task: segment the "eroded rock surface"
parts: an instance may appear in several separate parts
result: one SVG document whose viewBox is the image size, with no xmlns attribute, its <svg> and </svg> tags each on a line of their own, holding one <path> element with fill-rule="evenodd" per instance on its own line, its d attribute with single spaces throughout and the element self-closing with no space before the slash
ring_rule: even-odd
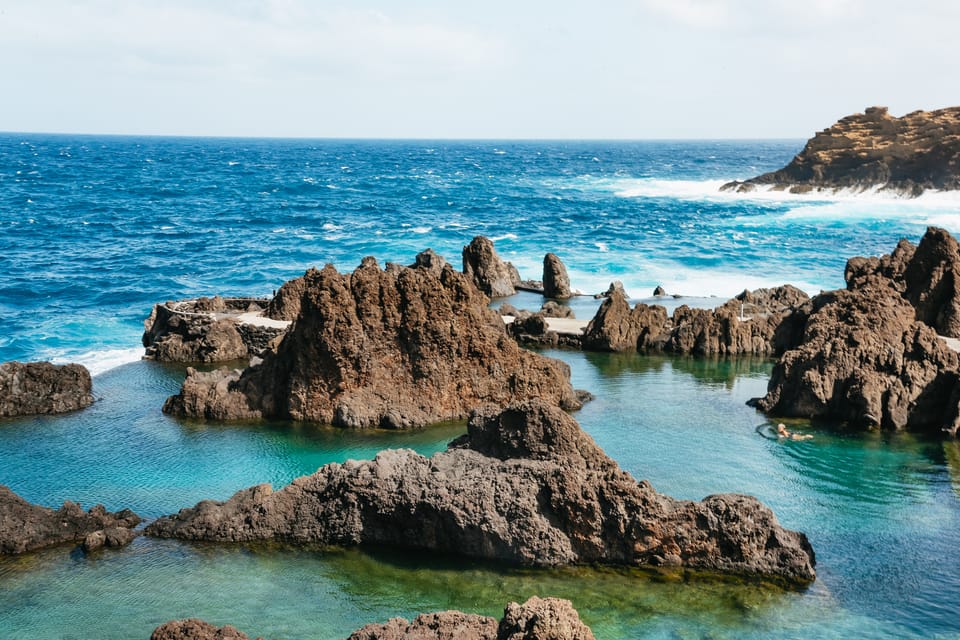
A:
<svg viewBox="0 0 960 640">
<path fill-rule="evenodd" d="M 48 362 L 22 363 L 14 361 L 0 364 L 0 417 L 10 417 L 39 414 L 55 414 L 68 412 L 87 407 L 94 402 L 91 376 L 86 368 L 78 364 L 54 365 Z"/>
<path fill-rule="evenodd" d="M 603 351 L 627 351 L 645 348 L 665 340 L 662 336 L 668 331 L 668 316 L 665 308 L 661 306 L 637 304 L 632 310 L 622 290 L 613 289 L 601 305 L 594 317 L 587 326 L 582 340 L 584 349 Z"/>
<path fill-rule="evenodd" d="M 17 554 L 69 542 L 82 542 L 88 534 L 103 530 L 115 528 L 131 529 L 141 522 L 139 516 L 129 510 L 112 513 L 106 511 L 102 505 L 97 505 L 85 513 L 79 505 L 68 501 L 58 510 L 31 504 L 5 486 L 0 485 L 0 554 Z"/>
<path fill-rule="evenodd" d="M 567 299 L 573 296 L 571 289 L 569 277 L 565 266 L 558 256 L 552 253 L 547 253 L 544 258 L 543 263 L 543 282 L 544 296 L 548 298 L 559 299 Z"/>
<path fill-rule="evenodd" d="M 172 620 L 156 628 L 150 636 L 150 640 L 250 640 L 246 634 L 229 625 L 218 627 L 199 619 Z M 263 640 L 261 637 L 256 640 Z"/>
<path fill-rule="evenodd" d="M 772 512 L 753 497 L 730 494 L 709 496 L 700 502 L 680 501 L 656 493 L 647 482 L 639 482 L 617 467 L 567 413 L 540 400 L 532 400 L 501 411 L 492 407 L 476 411 L 469 421 L 467 435 L 451 443 L 450 448 L 427 459 L 409 450 L 385 450 L 370 461 L 326 465 L 312 475 L 299 478 L 278 492 L 263 484 L 239 492 L 225 502 L 206 501 L 150 524 L 147 534 L 161 537 L 229 542 L 260 540 L 345 545 L 384 545 L 433 550 L 524 565 L 555 565 L 575 563 L 676 566 L 779 577 L 801 583 L 814 579 L 814 555 L 805 535 L 781 528 Z"/>
<path fill-rule="evenodd" d="M 485 403 L 506 404 L 519 399 L 538 397 L 549 403 L 571 409 L 581 406 L 569 381 L 568 365 L 522 349 L 507 333 L 498 313 L 487 308 L 488 300 L 461 274 L 432 252 L 424 252 L 412 267 L 393 265 L 382 271 L 373 258 L 368 258 L 351 274 L 339 274 L 332 265 L 306 273 L 299 318 L 274 352 L 267 352 L 262 363 L 240 372 L 224 370 L 204 374 L 191 369 L 179 395 L 169 398 L 163 410 L 176 415 L 224 420 L 266 417 L 321 422 L 342 426 L 403 428 L 468 417 L 470 410 Z"/>
<path fill-rule="evenodd" d="M 517 269 L 510 263 L 502 260 L 496 253 L 493 242 L 484 236 L 476 236 L 469 245 L 463 247 L 463 272 L 477 287 L 480 291 L 493 298 L 510 296 L 516 293 L 516 288 L 521 282 Z"/>
<path fill-rule="evenodd" d="M 588 640 L 594 639 L 592 631 L 582 621 L 570 601 L 553 598 L 542 598 L 534 596 L 523 604 L 512 602 L 507 605 L 500 621 L 490 617 L 451 611 L 420 615 L 411 622 L 401 618 L 395 618 L 381 624 L 369 624 L 351 634 L 348 640 Z"/>
<path fill-rule="evenodd" d="M 752 401 L 760 410 L 777 415 L 809 417 L 843 421 L 855 426 L 956 434 L 960 425 L 958 355 L 937 332 L 955 335 L 958 303 L 954 284 L 960 256 L 956 242 L 945 230 L 930 228 L 916 248 L 902 240 L 892 254 L 878 258 L 853 258 L 846 267 L 847 289 L 819 294 L 793 315 L 793 342 L 775 367 L 765 397 Z"/>
<path fill-rule="evenodd" d="M 847 189 L 864 190 L 878 188 L 913 196 L 919 195 L 928 189 L 953 190 L 960 188 L 960 106 L 927 112 L 916 111 L 899 118 L 891 116 L 886 107 L 871 107 L 860 113 L 848 116 L 809 139 L 803 150 L 784 168 L 741 182 L 732 182 L 722 186 L 724 190 L 749 191 L 759 185 L 771 185 L 799 193 L 820 189 Z"/>
</svg>

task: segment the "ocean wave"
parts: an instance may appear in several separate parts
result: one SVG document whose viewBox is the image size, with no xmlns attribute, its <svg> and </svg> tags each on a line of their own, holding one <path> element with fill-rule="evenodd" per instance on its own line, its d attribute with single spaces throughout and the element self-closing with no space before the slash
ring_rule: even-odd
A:
<svg viewBox="0 0 960 640">
<path fill-rule="evenodd" d="M 93 377 L 126 364 L 141 360 L 144 353 L 143 347 L 120 349 L 110 349 L 99 351 L 90 351 L 74 354 L 62 354 L 47 358 L 54 364 L 78 363 L 86 367 Z"/>
<path fill-rule="evenodd" d="M 498 236 L 494 236 L 490 238 L 493 242 L 496 242 L 506 240 L 517 240 L 518 236 L 513 233 L 506 233 Z"/>
</svg>

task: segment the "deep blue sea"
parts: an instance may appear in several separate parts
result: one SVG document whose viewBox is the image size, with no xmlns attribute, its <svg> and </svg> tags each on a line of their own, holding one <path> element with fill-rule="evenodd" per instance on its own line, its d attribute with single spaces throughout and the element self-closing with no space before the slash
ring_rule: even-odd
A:
<svg viewBox="0 0 960 640">
<path fill-rule="evenodd" d="M 917 242 L 928 224 L 960 232 L 960 198 L 939 193 L 910 200 L 875 195 L 798 196 L 768 192 L 746 195 L 719 193 L 719 184 L 783 166 L 804 141 L 571 142 L 372 141 L 145 138 L 0 134 L 0 360 L 80 361 L 92 369 L 98 403 L 78 414 L 0 421 L 0 481 L 32 501 L 56 507 L 64 500 L 131 508 L 150 518 L 263 481 L 279 486 L 330 461 L 371 457 L 380 448 L 402 446 L 429 454 L 463 431 L 462 423 L 405 433 L 345 431 L 316 426 L 263 423 L 230 426 L 173 420 L 159 412 L 164 398 L 178 389 L 184 368 L 140 361 L 142 324 L 154 302 L 216 293 L 266 295 L 312 266 L 330 262 L 347 271 L 365 256 L 406 264 L 428 246 L 458 265 L 461 248 L 477 234 L 487 235 L 525 277 L 539 279 L 543 255 L 550 250 L 565 260 L 574 287 L 591 294 L 620 279 L 634 299 L 645 299 L 657 284 L 700 305 L 717 304 L 745 288 L 793 283 L 812 293 L 840 286 L 847 256 L 888 253 L 902 236 Z M 191 545 L 141 538 L 124 551 L 88 556 L 65 547 L 0 561 L 0 638 L 143 638 L 167 619 L 198 616 L 271 639 L 341 638 L 366 622 L 448 608 L 498 615 L 506 601 L 553 595 L 570 598 L 600 638 L 960 637 L 956 608 L 960 593 L 960 446 L 898 434 L 851 434 L 795 420 L 792 427 L 815 435 L 810 441 L 780 442 L 764 437 L 767 419 L 744 404 L 764 391 L 772 363 L 763 359 L 713 360 L 555 351 L 573 370 L 574 383 L 598 397 L 575 417 L 625 469 L 675 497 L 696 499 L 720 491 L 752 493 L 772 506 L 785 526 L 807 532 L 817 553 L 819 578 L 809 589 L 792 593 L 749 582 L 594 568 L 536 571 L 389 551 Z M 597 303 L 585 297 L 572 305 L 587 318 Z M 539 297 L 522 293 L 511 303 L 538 308 Z"/>
</svg>

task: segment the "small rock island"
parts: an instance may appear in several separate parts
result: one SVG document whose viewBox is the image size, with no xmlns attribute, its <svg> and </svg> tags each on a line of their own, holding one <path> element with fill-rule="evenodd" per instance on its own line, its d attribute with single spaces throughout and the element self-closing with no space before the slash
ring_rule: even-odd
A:
<svg viewBox="0 0 960 640">
<path fill-rule="evenodd" d="M 876 106 L 843 118 L 830 127 L 819 132 L 807 142 L 803 150 L 785 167 L 747 180 L 730 182 L 720 188 L 726 191 L 749 192 L 760 186 L 797 193 L 846 189 L 859 192 L 877 189 L 911 197 L 919 196 L 928 190 L 960 190 L 960 106 L 930 111 L 916 111 L 898 118 L 890 115 L 887 108 Z"/>
</svg>

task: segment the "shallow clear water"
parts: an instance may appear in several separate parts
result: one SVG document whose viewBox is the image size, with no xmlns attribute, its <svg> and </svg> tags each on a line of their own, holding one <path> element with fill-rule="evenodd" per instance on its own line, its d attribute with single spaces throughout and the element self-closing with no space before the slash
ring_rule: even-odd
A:
<svg viewBox="0 0 960 640">
<path fill-rule="evenodd" d="M 378 142 L 95 138 L 4 134 L 0 144 L 0 360 L 52 358 L 83 361 L 94 369 L 97 404 L 79 414 L 0 421 L 0 480 L 31 501 L 56 507 L 65 499 L 133 509 L 150 518 L 264 481 L 279 486 L 328 462 L 370 457 L 384 447 L 409 447 L 428 455 L 464 430 L 458 423 L 410 433 L 362 432 L 262 423 L 226 426 L 173 420 L 158 409 L 183 379 L 183 368 L 137 361 L 142 321 L 155 301 L 212 293 L 265 294 L 315 263 L 351 268 L 365 255 L 406 263 L 428 245 L 457 263 L 460 248 L 478 233 L 489 234 L 526 277 L 538 277 L 542 253 L 555 250 L 569 266 L 575 288 L 602 291 L 616 277 L 639 299 L 661 283 L 672 293 L 724 296 L 748 287 L 795 282 L 810 290 L 840 286 L 846 256 L 888 252 L 902 235 L 917 241 L 928 223 L 960 230 L 960 204 L 946 195 L 907 201 L 870 197 L 803 198 L 781 194 L 718 195 L 718 184 L 784 165 L 802 142 L 589 143 Z M 89 556 L 64 547 L 0 561 L 0 638 L 144 638 L 164 620 L 195 615 L 271 638 L 339 638 L 366 622 L 452 607 L 495 615 L 508 600 L 551 595 L 570 598 L 600 638 L 958 637 L 954 608 L 960 597 L 960 446 L 902 435 L 848 434 L 798 421 L 790 425 L 815 437 L 802 443 L 772 440 L 767 420 L 743 403 L 764 391 L 771 364 L 763 360 L 717 360 L 548 352 L 570 363 L 576 385 L 597 396 L 575 417 L 626 470 L 668 494 L 693 500 L 721 490 L 754 494 L 771 505 L 785 526 L 807 532 L 818 555 L 818 580 L 804 592 L 789 592 L 736 579 L 586 568 L 538 572 L 403 552 L 190 545 L 141 538 L 125 550 Z M 572 302 L 579 317 L 587 317 L 597 304 L 591 297 Z M 512 303 L 538 307 L 540 298 L 522 293 Z"/>
</svg>

